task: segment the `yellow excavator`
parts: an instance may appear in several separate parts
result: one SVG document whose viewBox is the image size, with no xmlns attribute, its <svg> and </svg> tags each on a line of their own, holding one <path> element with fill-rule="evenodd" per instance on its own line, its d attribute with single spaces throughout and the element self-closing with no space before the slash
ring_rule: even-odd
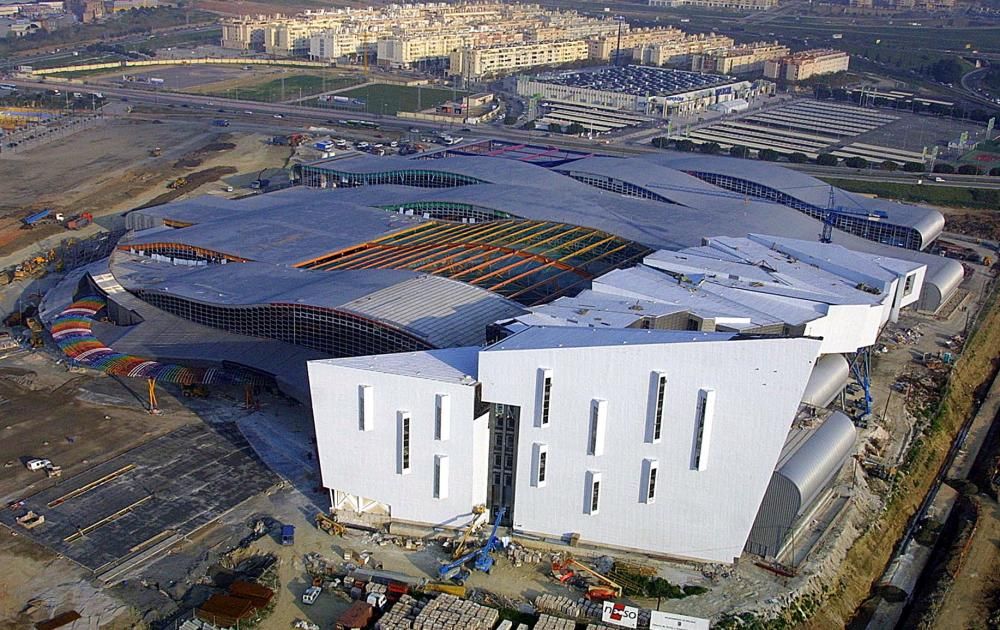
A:
<svg viewBox="0 0 1000 630">
<path fill-rule="evenodd" d="M 315 520 L 319 529 L 331 535 L 345 536 L 346 531 L 346 527 L 329 516 L 321 512 L 316 514 Z"/>
</svg>

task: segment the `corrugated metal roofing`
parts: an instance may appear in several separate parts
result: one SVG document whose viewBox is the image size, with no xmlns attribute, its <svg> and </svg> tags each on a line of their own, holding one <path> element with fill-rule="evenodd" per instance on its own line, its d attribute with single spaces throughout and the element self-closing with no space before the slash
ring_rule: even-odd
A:
<svg viewBox="0 0 1000 630">
<path fill-rule="evenodd" d="M 525 329 L 487 347 L 485 351 L 505 351 L 552 348 L 571 348 L 675 343 L 712 342 L 728 341 L 735 337 L 736 333 L 730 333 L 629 329 L 569 327 L 544 327 L 540 326 Z"/>
</svg>

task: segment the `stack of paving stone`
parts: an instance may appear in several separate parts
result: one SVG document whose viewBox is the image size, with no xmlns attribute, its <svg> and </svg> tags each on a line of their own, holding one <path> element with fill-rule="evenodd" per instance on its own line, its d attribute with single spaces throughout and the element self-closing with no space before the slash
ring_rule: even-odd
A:
<svg viewBox="0 0 1000 630">
<path fill-rule="evenodd" d="M 534 630 L 575 630 L 576 626 L 575 622 L 573 620 L 561 618 L 545 614 L 542 614 L 534 627 Z"/>
<path fill-rule="evenodd" d="M 400 598 L 382 617 L 375 626 L 376 630 L 412 630 L 414 622 L 424 607 L 424 603 L 408 595 L 404 594 Z"/>
<path fill-rule="evenodd" d="M 577 602 L 567 597 L 558 595 L 543 594 L 536 598 L 534 605 L 538 611 L 575 619 L 582 615 L 582 608 Z"/>
<path fill-rule="evenodd" d="M 415 618 L 412 625 L 412 630 L 451 630 L 460 628 L 464 630 L 492 630 L 497 624 L 499 620 L 499 612 L 495 609 L 480 605 L 470 601 L 460 599 L 451 595 L 443 594 L 438 596 L 426 605 Z"/>
</svg>

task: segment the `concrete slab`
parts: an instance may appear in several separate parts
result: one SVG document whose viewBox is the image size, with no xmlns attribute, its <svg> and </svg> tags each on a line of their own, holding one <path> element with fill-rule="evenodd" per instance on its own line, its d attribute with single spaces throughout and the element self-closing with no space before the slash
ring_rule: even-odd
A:
<svg viewBox="0 0 1000 630">
<path fill-rule="evenodd" d="M 266 467 L 234 425 L 213 426 L 189 425 L 147 443 L 28 498 L 21 510 L 0 512 L 0 521 L 22 534 L 96 573 L 102 572 L 146 551 L 173 535 L 187 536 L 244 501 L 278 483 L 280 479 Z M 45 523 L 29 531 L 15 523 L 15 517 L 28 510 L 44 515 Z"/>
</svg>

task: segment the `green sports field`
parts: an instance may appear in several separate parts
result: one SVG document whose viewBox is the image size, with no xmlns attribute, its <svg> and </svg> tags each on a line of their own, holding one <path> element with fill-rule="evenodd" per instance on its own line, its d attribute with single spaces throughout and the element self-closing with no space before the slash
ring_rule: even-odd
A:
<svg viewBox="0 0 1000 630">
<path fill-rule="evenodd" d="M 371 84 L 338 93 L 338 95 L 363 100 L 367 103 L 367 113 L 393 115 L 399 112 L 415 112 L 433 107 L 450 100 L 463 97 L 468 93 L 461 91 L 455 92 L 447 89 L 403 86 L 383 84 Z"/>
</svg>

